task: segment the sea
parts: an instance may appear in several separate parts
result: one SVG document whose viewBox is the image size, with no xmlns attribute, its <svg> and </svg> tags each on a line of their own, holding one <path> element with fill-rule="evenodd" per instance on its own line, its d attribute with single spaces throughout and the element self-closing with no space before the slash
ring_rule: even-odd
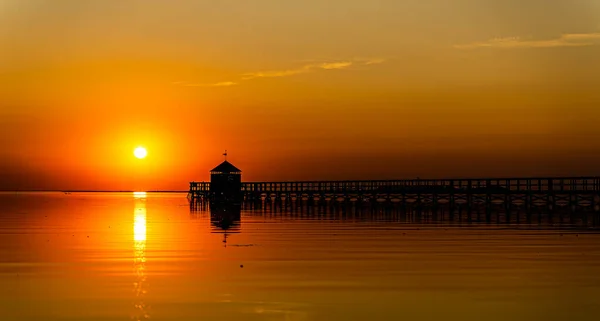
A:
<svg viewBox="0 0 600 321">
<path fill-rule="evenodd" d="M 446 218 L 421 220 L 401 211 L 391 214 L 360 209 L 332 208 L 327 209 L 259 207 L 229 211 L 190 206 L 185 193 L 62 193 L 0 192 L 0 321 L 109 320 L 313 320 L 318 321 L 367 320 L 456 320 L 465 321 L 500 320 L 597 321 L 600 317 L 600 235 L 596 227 L 582 224 L 530 222 L 491 222 L 483 220 L 456 221 Z"/>
</svg>

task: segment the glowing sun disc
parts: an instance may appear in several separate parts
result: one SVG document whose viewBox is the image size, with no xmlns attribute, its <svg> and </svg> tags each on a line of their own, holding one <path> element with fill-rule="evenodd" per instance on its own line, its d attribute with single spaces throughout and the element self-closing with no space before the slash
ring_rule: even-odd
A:
<svg viewBox="0 0 600 321">
<path fill-rule="evenodd" d="M 147 150 L 143 147 L 137 147 L 134 151 L 134 156 L 139 159 L 142 159 L 146 157 L 147 155 Z"/>
</svg>

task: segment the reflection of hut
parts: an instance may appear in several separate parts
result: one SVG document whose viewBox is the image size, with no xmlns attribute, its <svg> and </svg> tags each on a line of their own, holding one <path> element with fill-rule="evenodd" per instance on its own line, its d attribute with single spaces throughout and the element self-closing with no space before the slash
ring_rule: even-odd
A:
<svg viewBox="0 0 600 321">
<path fill-rule="evenodd" d="M 226 230 L 233 229 L 239 226 L 241 218 L 241 207 L 238 205 L 224 205 L 220 206 L 214 205 L 210 207 L 211 217 L 211 224 L 215 227 L 222 230 Z"/>
<path fill-rule="evenodd" d="M 240 203 L 242 198 L 241 187 L 241 170 L 225 160 L 225 161 L 210 171 L 211 173 L 210 189 L 212 196 L 212 201 L 219 203 Z"/>
<path fill-rule="evenodd" d="M 226 243 L 227 238 L 229 233 L 236 233 L 239 228 L 241 220 L 241 206 L 238 204 L 223 204 L 219 205 L 215 203 L 213 203 L 210 208 L 211 222 L 213 229 L 213 233 L 224 233 L 224 238 L 223 243 Z"/>
</svg>

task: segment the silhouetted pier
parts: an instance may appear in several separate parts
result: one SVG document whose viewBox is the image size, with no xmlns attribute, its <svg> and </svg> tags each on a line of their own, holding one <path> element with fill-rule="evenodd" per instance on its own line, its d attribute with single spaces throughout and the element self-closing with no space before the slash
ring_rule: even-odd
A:
<svg viewBox="0 0 600 321">
<path fill-rule="evenodd" d="M 190 182 L 188 197 L 192 210 L 210 208 L 215 214 L 231 208 L 265 211 L 270 213 L 285 212 L 302 216 L 323 217 L 323 213 L 337 213 L 343 216 L 354 213 L 364 218 L 366 213 L 391 217 L 395 215 L 405 219 L 413 218 L 419 221 L 477 221 L 513 223 L 539 221 L 576 223 L 585 226 L 598 226 L 600 222 L 600 177 L 555 177 L 447 179 L 369 180 L 267 182 L 242 182 L 240 170 L 226 160 L 211 171 L 211 182 Z"/>
<path fill-rule="evenodd" d="M 330 181 L 264 182 L 240 182 L 241 202 L 257 204 L 298 202 L 315 205 L 330 202 L 365 204 L 395 203 L 401 205 L 432 206 L 446 205 L 450 206 L 459 205 L 468 207 L 479 206 L 489 206 L 503 204 L 507 206 L 516 205 L 527 207 L 538 206 L 556 207 L 563 206 L 582 207 L 599 210 L 600 200 L 600 177 L 554 177 L 550 178 L 503 178 L 384 180 Z M 188 196 L 192 202 L 202 202 L 212 197 L 211 182 L 191 182 Z"/>
</svg>

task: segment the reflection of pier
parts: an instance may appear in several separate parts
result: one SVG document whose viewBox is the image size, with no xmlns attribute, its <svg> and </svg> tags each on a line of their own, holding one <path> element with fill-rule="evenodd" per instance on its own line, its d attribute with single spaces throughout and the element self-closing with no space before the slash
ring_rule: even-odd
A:
<svg viewBox="0 0 600 321">
<path fill-rule="evenodd" d="M 313 205 L 302 202 L 273 202 L 267 203 L 263 202 L 261 206 L 256 206 L 252 203 L 244 203 L 241 207 L 247 218 L 257 217 L 271 219 L 326 221 L 371 222 L 388 222 L 430 224 L 437 225 L 490 224 L 512 226 L 540 226 L 560 228 L 582 228 L 587 229 L 600 227 L 600 216 L 595 211 L 585 210 L 574 211 L 568 206 L 558 206 L 552 209 L 544 206 L 536 206 L 528 208 L 523 204 L 507 207 L 501 203 L 490 206 L 473 206 L 469 207 L 464 204 L 456 204 L 453 208 L 447 205 L 429 206 L 418 206 L 414 204 L 388 203 L 382 202 L 372 205 L 358 206 L 354 203 L 338 202 L 329 202 Z M 193 203 L 192 213 L 201 213 L 210 210 L 210 217 L 213 233 L 224 233 L 224 244 L 229 234 L 239 232 L 240 220 L 239 207 L 234 210 L 230 207 L 229 211 L 210 207 L 208 203 Z"/>
<path fill-rule="evenodd" d="M 238 229 L 240 224 L 241 218 L 241 205 L 210 205 L 211 225 L 219 230 L 234 230 Z"/>
<path fill-rule="evenodd" d="M 210 207 L 210 216 L 211 224 L 213 228 L 213 233 L 224 233 L 224 238 L 223 242 L 226 247 L 227 237 L 232 233 L 239 233 L 239 229 L 241 220 L 241 206 L 233 204 L 228 205 L 220 204 L 211 204 Z"/>
<path fill-rule="evenodd" d="M 253 216 L 278 219 L 282 218 L 294 220 L 337 221 L 374 222 L 428 223 L 445 225 L 477 223 L 487 223 L 512 225 L 525 224 L 553 226 L 592 227 L 600 227 L 600 215 L 595 211 L 577 209 L 575 212 L 570 206 L 560 206 L 550 209 L 544 206 L 527 207 L 523 204 L 507 207 L 501 203 L 488 206 L 484 204 L 469 207 L 464 203 L 451 207 L 445 204 L 422 206 L 414 203 L 406 204 L 396 202 L 390 203 L 381 202 L 365 206 L 358 206 L 354 203 L 340 202 L 329 202 L 313 205 L 300 202 L 274 202 L 264 203 L 260 207 L 250 203 L 244 204 L 243 208 L 247 216 Z"/>
</svg>

